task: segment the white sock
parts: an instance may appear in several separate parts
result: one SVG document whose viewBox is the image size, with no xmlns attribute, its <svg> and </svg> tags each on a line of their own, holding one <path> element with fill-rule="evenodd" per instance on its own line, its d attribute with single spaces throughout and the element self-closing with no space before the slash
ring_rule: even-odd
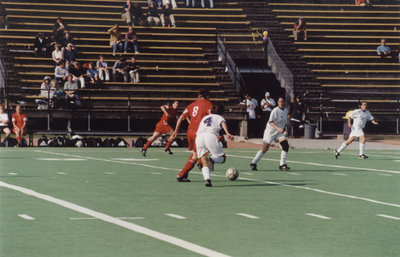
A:
<svg viewBox="0 0 400 257">
<path fill-rule="evenodd" d="M 345 143 L 341 143 L 343 144 L 337 149 L 337 152 L 341 153 L 347 146 Z"/>
<path fill-rule="evenodd" d="M 202 169 L 202 173 L 204 178 L 204 180 L 211 180 L 210 171 L 210 169 L 206 166 L 205 165 Z"/>
<path fill-rule="evenodd" d="M 256 164 L 263 156 L 264 155 L 261 150 L 259 151 L 258 151 L 256 155 L 252 161 L 251 164 Z"/>
<path fill-rule="evenodd" d="M 217 156 L 219 157 L 214 157 L 210 158 L 215 162 L 213 163 L 218 163 L 219 164 L 223 163 L 224 159 L 224 157 L 222 156 Z"/>
<path fill-rule="evenodd" d="M 359 155 L 363 155 L 364 153 L 365 148 L 365 144 L 361 144 L 360 142 L 359 147 Z"/>
<path fill-rule="evenodd" d="M 280 165 L 282 165 L 286 164 L 286 160 L 288 155 L 288 152 L 282 151 L 281 150 L 281 154 Z"/>
</svg>

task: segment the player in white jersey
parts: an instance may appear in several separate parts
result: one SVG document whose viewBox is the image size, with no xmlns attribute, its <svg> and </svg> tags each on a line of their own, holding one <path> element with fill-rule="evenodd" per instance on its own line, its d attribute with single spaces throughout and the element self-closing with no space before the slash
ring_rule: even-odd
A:
<svg viewBox="0 0 400 257">
<path fill-rule="evenodd" d="M 362 102 L 361 108 L 353 111 L 349 114 L 348 123 L 349 128 L 351 128 L 351 132 L 348 140 L 343 143 L 338 149 L 334 151 L 335 157 L 337 160 L 340 155 L 340 153 L 358 137 L 360 141 L 359 150 L 359 159 L 365 159 L 369 157 L 364 154 L 366 139 L 363 130 L 367 121 L 371 121 L 375 125 L 379 125 L 379 123 L 375 121 L 373 116 L 371 114 L 367 109 L 367 102 Z M 351 120 L 353 120 L 353 125 L 351 125 Z"/>
<path fill-rule="evenodd" d="M 288 142 L 284 134 L 287 118 L 290 118 L 288 111 L 285 107 L 285 101 L 283 97 L 278 99 L 278 106 L 272 110 L 271 114 L 264 132 L 263 143 L 262 150 L 258 151 L 251 163 L 250 166 L 252 170 L 257 170 L 257 163 L 263 156 L 268 150 L 272 142 L 279 142 L 282 148 L 279 170 L 290 170 L 286 163 L 289 147 Z"/>
<path fill-rule="evenodd" d="M 218 163 L 222 164 L 227 159 L 222 146 L 218 140 L 219 133 L 222 127 L 229 139 L 232 139 L 232 135 L 229 133 L 227 125 L 225 119 L 221 116 L 224 112 L 224 105 L 216 105 L 212 113 L 203 117 L 199 125 L 196 136 L 196 146 L 197 154 L 200 158 L 202 162 L 203 166 L 201 170 L 203 175 L 206 187 L 211 187 L 211 177 L 210 172 L 214 169 L 213 167 L 214 163 Z M 211 157 L 207 155 L 211 153 Z"/>
<path fill-rule="evenodd" d="M 3 142 L 3 143 L 7 143 L 6 142 L 8 138 L 11 134 L 11 132 L 9 128 L 8 127 L 9 121 L 8 114 L 6 113 L 4 113 L 4 107 L 1 103 L 0 106 L 0 131 L 1 133 L 1 129 L 6 135 L 5 138 Z"/>
</svg>

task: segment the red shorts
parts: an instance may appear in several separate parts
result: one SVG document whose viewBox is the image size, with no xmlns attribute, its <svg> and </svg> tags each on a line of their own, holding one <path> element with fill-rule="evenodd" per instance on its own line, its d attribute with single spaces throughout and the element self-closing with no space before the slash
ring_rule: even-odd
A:
<svg viewBox="0 0 400 257">
<path fill-rule="evenodd" d="M 188 149 L 189 151 L 194 150 L 192 151 L 196 152 L 196 145 L 195 143 L 196 139 L 196 135 L 197 131 L 192 130 L 188 130 L 187 133 Z"/>
<path fill-rule="evenodd" d="M 23 131 L 23 134 L 26 134 L 26 126 Z M 16 131 L 14 126 L 13 129 L 14 134 L 16 134 Z"/>
<path fill-rule="evenodd" d="M 168 125 L 163 124 L 163 121 L 162 123 L 161 121 L 156 124 L 155 132 L 162 134 L 167 134 L 167 133 L 172 131 L 174 130 L 171 126 L 167 124 Z"/>
</svg>

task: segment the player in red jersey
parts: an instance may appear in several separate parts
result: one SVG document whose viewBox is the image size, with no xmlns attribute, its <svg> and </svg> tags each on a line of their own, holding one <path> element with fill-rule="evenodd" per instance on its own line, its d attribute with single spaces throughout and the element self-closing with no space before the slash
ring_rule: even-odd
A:
<svg viewBox="0 0 400 257">
<path fill-rule="evenodd" d="M 176 121 L 177 117 L 177 109 L 179 105 L 179 101 L 174 101 L 172 105 L 164 105 L 160 107 L 161 109 L 164 113 L 161 119 L 156 125 L 155 131 L 154 131 L 152 136 L 147 142 L 144 147 L 141 148 L 141 153 L 145 156 L 146 156 L 146 152 L 151 143 L 163 134 L 167 134 L 172 135 L 174 131 L 170 124 Z M 174 140 L 174 139 L 170 138 L 167 142 L 167 143 L 164 149 L 164 152 L 169 154 L 173 154 L 170 149 L 169 149 Z"/>
<path fill-rule="evenodd" d="M 22 113 L 20 104 L 19 106 L 18 104 L 16 107 L 16 114 L 15 112 L 12 116 L 13 131 L 16 135 L 16 138 L 18 142 L 18 145 L 16 146 L 22 146 L 23 142 L 23 137 L 26 132 L 27 115 L 26 117 L 26 115 Z"/>
<path fill-rule="evenodd" d="M 199 90 L 198 100 L 195 101 L 188 106 L 186 108 L 182 114 L 179 118 L 177 122 L 175 130 L 169 139 L 175 139 L 178 133 L 181 124 L 184 119 L 190 117 L 190 121 L 187 132 L 188 147 L 190 151 L 193 150 L 193 152 L 188 161 L 177 177 L 177 182 L 191 182 L 187 177 L 189 172 L 194 166 L 198 160 L 195 143 L 197 130 L 200 123 L 203 117 L 211 113 L 212 104 L 209 100 L 209 91 L 205 89 Z"/>
</svg>

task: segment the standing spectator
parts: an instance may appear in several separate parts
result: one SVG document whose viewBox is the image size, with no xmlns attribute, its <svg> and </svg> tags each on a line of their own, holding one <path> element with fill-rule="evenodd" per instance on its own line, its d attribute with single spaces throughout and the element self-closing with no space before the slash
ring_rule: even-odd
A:
<svg viewBox="0 0 400 257">
<path fill-rule="evenodd" d="M 77 52 L 78 49 L 71 43 L 69 43 L 66 48 L 65 48 L 63 53 L 64 55 L 64 59 L 67 63 L 67 65 L 68 65 L 76 60 L 76 56 Z"/>
<path fill-rule="evenodd" d="M 257 100 L 252 97 L 251 95 L 247 94 L 245 96 L 245 100 L 244 100 L 239 104 L 246 107 L 246 110 L 248 114 L 247 118 L 248 120 L 248 137 L 253 137 L 256 135 L 257 125 L 256 127 L 257 120 L 256 113 L 256 109 L 258 105 L 258 104 Z"/>
<path fill-rule="evenodd" d="M 167 1 L 165 5 L 162 8 L 162 13 L 160 18 L 161 20 L 162 26 L 165 27 L 166 23 L 166 18 L 170 19 L 169 20 L 168 26 L 169 28 L 171 23 L 172 27 L 176 27 L 175 22 L 174 16 L 173 13 L 172 8 L 168 1 Z"/>
<path fill-rule="evenodd" d="M 136 2 L 134 2 L 132 7 L 133 20 L 133 24 L 137 26 L 143 26 L 145 21 L 145 19 L 143 15 L 143 11 L 140 5 Z"/>
<path fill-rule="evenodd" d="M 125 4 L 123 5 L 123 9 L 121 17 L 124 21 L 125 20 L 128 25 L 131 26 L 133 25 L 132 20 L 133 22 L 133 12 L 132 8 L 133 6 L 131 2 L 131 0 L 127 0 Z"/>
<path fill-rule="evenodd" d="M 208 0 L 209 2 L 210 9 L 211 8 L 215 7 L 214 6 L 213 0 Z M 205 5 L 204 0 L 201 0 L 201 4 L 202 8 L 205 8 Z"/>
<path fill-rule="evenodd" d="M 87 75 L 89 79 L 89 83 L 92 85 L 98 85 L 100 81 L 99 80 L 99 75 L 97 70 L 92 62 L 91 62 L 88 64 Z"/>
<path fill-rule="evenodd" d="M 123 50 L 122 35 L 119 29 L 119 25 L 117 24 L 116 23 L 113 27 L 108 30 L 108 32 L 110 35 L 110 47 L 112 47 L 113 51 L 113 56 L 117 55 L 116 54 L 116 52 L 122 52 Z"/>
<path fill-rule="evenodd" d="M 40 32 L 34 40 L 34 45 L 35 57 L 45 57 L 47 56 L 48 48 L 48 42 L 44 34 L 45 33 Z"/>
<path fill-rule="evenodd" d="M 300 17 L 294 24 L 294 28 L 293 32 L 294 40 L 297 41 L 298 39 L 299 34 L 302 34 L 303 37 L 305 42 L 307 39 L 307 26 L 306 22 L 303 17 Z"/>
<path fill-rule="evenodd" d="M 4 112 L 4 107 L 1 103 L 0 106 L 0 134 L 2 130 L 5 134 L 6 135 L 4 140 L 3 143 L 4 144 L 8 145 L 8 137 L 10 136 L 11 132 L 8 126 L 9 126 L 9 121 L 8 114 Z"/>
<path fill-rule="evenodd" d="M 106 61 L 104 61 L 104 56 L 100 54 L 99 59 L 96 64 L 96 68 L 97 67 L 100 80 L 105 81 L 103 80 L 109 81 L 110 79 L 109 74 L 108 65 Z"/>
<path fill-rule="evenodd" d="M 63 61 L 61 61 L 58 66 L 55 67 L 55 77 L 56 81 L 60 83 L 64 83 L 66 81 L 69 74 L 69 72 L 67 68 L 65 68 L 65 62 Z"/>
<path fill-rule="evenodd" d="M 64 85 L 64 89 L 65 95 L 66 105 L 71 104 L 74 106 L 80 106 L 80 100 L 78 94 L 75 92 L 78 90 L 78 86 L 77 82 L 73 80 L 73 76 L 71 74 L 67 76 L 69 77 L 68 78 Z"/>
<path fill-rule="evenodd" d="M 126 59 L 122 57 L 119 60 L 114 63 L 113 68 L 113 81 L 115 82 L 117 81 L 117 77 L 119 74 L 123 76 L 124 82 L 127 82 L 128 80 L 128 75 L 127 70 Z"/>
<path fill-rule="evenodd" d="M 191 1 L 192 5 L 192 7 L 195 7 L 195 0 L 191 0 L 186 0 L 186 6 L 189 7 L 190 7 L 190 1 Z"/>
<path fill-rule="evenodd" d="M 160 24 L 159 12 L 154 0 L 149 3 L 147 21 L 150 26 L 154 25 L 159 26 Z"/>
<path fill-rule="evenodd" d="M 18 145 L 16 146 L 23 146 L 24 142 L 23 136 L 27 133 L 26 132 L 27 116 L 26 115 L 22 113 L 21 107 L 22 106 L 18 105 L 16 107 L 16 112 L 12 115 L 13 131 L 16 135 L 16 138 L 18 142 Z"/>
<path fill-rule="evenodd" d="M 57 66 L 61 63 L 60 62 L 64 60 L 64 55 L 62 50 L 61 52 L 60 45 L 58 44 L 55 45 L 55 49 L 52 53 L 52 58 L 55 66 Z"/>
<path fill-rule="evenodd" d="M 176 0 L 162 0 L 164 6 L 165 5 L 168 3 L 170 3 L 171 4 L 173 9 L 177 8 L 177 5 Z"/>
<path fill-rule="evenodd" d="M 127 65 L 127 71 L 130 77 L 132 83 L 138 83 L 140 82 L 139 77 L 139 66 L 136 61 L 136 58 L 133 56 L 132 55 L 131 62 L 131 63 Z"/>
<path fill-rule="evenodd" d="M 79 62 L 74 62 L 69 68 L 69 74 L 73 76 L 73 80 L 77 82 L 79 81 L 80 83 L 80 88 L 85 88 L 85 81 L 86 71 Z"/>
<path fill-rule="evenodd" d="M 8 28 L 8 21 L 6 9 L 4 5 L 0 3 L 0 25 L 4 25 L 4 29 L 7 30 Z"/>
<path fill-rule="evenodd" d="M 360 6 L 371 7 L 372 5 L 371 1 L 369 0 L 355 0 L 355 4 L 356 6 Z"/>
<path fill-rule="evenodd" d="M 296 101 L 293 105 L 291 116 L 292 121 L 293 133 L 293 137 L 297 138 L 301 137 L 302 133 L 301 126 L 303 124 L 304 118 L 303 120 L 304 112 L 304 105 L 300 96 L 298 96 L 296 97 Z"/>
<path fill-rule="evenodd" d="M 137 54 L 139 53 L 138 49 L 138 45 L 137 36 L 132 26 L 129 26 L 128 32 L 125 35 L 125 41 L 124 52 L 127 53 L 129 48 L 130 50 L 132 47 L 133 46 L 135 54 Z"/>
<path fill-rule="evenodd" d="M 73 38 L 69 32 L 66 32 L 63 38 L 61 46 L 63 47 L 61 48 L 66 48 L 69 43 L 71 43 L 73 46 L 75 43 L 75 42 Z"/>
<path fill-rule="evenodd" d="M 381 57 L 381 61 L 384 62 L 385 60 L 385 58 L 390 56 L 393 59 L 391 60 L 395 60 L 395 56 L 392 52 L 389 46 L 386 45 L 386 39 L 381 39 L 381 45 L 377 47 L 377 55 Z"/>
<path fill-rule="evenodd" d="M 65 31 L 69 29 L 68 28 L 66 24 L 61 18 L 62 17 L 58 17 L 55 24 L 53 26 L 53 33 L 57 42 L 61 44 L 63 40 L 64 34 Z"/>
<path fill-rule="evenodd" d="M 269 119 L 272 110 L 276 105 L 276 104 L 273 98 L 270 97 L 270 93 L 268 92 L 265 93 L 265 98 L 261 100 L 260 106 L 261 106 L 262 111 L 262 115 L 263 125 L 266 124 Z"/>
</svg>

